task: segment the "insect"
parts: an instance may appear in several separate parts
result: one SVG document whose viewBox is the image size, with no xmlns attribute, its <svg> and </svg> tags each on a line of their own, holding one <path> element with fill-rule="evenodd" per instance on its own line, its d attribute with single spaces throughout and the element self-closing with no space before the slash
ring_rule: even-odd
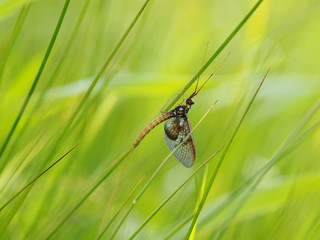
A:
<svg viewBox="0 0 320 240">
<path fill-rule="evenodd" d="M 193 104 L 195 103 L 193 99 L 199 92 L 213 74 L 212 73 L 202 86 L 197 91 L 198 80 L 197 82 L 195 90 L 186 101 L 184 106 L 181 104 L 172 110 L 163 114 L 148 124 L 140 134 L 133 144 L 133 148 L 136 148 L 137 146 L 148 133 L 154 128 L 161 123 L 165 121 L 164 128 L 164 137 L 166 144 L 171 151 L 175 149 L 178 145 L 184 141 L 185 137 L 187 137 L 191 131 L 190 121 L 187 115 Z M 195 161 L 196 157 L 196 153 L 193 139 L 192 134 L 187 141 L 173 154 L 184 166 L 188 168 L 192 167 Z"/>
</svg>

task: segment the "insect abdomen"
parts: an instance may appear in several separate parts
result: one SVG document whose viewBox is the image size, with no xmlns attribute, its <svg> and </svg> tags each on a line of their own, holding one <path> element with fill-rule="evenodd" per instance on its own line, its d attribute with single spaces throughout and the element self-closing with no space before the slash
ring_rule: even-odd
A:
<svg viewBox="0 0 320 240">
<path fill-rule="evenodd" d="M 165 121 L 174 116 L 173 113 L 169 112 L 168 112 L 164 114 L 155 119 L 147 125 L 144 129 L 140 134 L 133 144 L 134 149 L 150 131 L 155 127 L 164 121 Z"/>
</svg>

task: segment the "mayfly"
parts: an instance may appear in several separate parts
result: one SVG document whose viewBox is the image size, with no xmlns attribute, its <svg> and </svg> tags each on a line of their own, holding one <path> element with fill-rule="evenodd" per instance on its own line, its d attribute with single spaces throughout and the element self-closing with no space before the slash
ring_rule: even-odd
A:
<svg viewBox="0 0 320 240">
<path fill-rule="evenodd" d="M 187 115 L 193 104 L 195 103 L 193 99 L 199 92 L 213 74 L 212 73 L 202 86 L 197 90 L 198 81 L 195 90 L 186 101 L 184 106 L 181 104 L 172 110 L 167 112 L 150 122 L 140 134 L 133 144 L 133 148 L 136 148 L 137 146 L 148 133 L 155 127 L 161 123 L 165 121 L 164 128 L 164 137 L 167 147 L 172 151 L 188 136 L 191 131 L 190 121 Z M 196 153 L 193 139 L 192 134 L 187 141 L 173 154 L 184 166 L 188 168 L 192 167 L 195 161 L 196 157 Z"/>
</svg>

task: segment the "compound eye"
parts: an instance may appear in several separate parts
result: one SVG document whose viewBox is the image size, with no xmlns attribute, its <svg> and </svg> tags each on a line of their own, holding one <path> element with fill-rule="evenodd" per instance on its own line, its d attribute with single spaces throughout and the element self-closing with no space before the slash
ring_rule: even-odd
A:
<svg viewBox="0 0 320 240">
<path fill-rule="evenodd" d="M 189 98 L 188 100 L 187 98 L 187 104 L 189 105 L 193 105 L 195 103 L 193 99 Z"/>
</svg>

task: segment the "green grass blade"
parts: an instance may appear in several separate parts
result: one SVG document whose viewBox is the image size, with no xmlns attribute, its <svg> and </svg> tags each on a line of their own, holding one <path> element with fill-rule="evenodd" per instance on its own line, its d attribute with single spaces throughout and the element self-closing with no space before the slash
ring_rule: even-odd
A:
<svg viewBox="0 0 320 240">
<path fill-rule="evenodd" d="M 192 130 L 180 144 L 172 151 L 170 153 L 161 163 L 159 166 L 155 171 L 143 188 L 138 194 L 135 199 L 129 207 L 112 234 L 110 239 L 113 239 L 122 225 L 125 220 L 135 205 L 137 201 L 141 198 L 144 193 L 148 188 L 153 181 L 156 176 L 157 176 L 159 172 L 170 157 L 187 141 L 192 134 L 198 127 L 211 110 L 215 105 L 217 103 L 215 102 L 203 116 L 195 126 Z"/>
<path fill-rule="evenodd" d="M 169 111 L 172 107 L 175 103 L 176 104 L 181 97 L 200 76 L 207 68 L 212 62 L 222 51 L 239 31 L 241 29 L 251 16 L 256 10 L 263 1 L 264 0 L 259 0 L 250 11 L 242 20 L 221 45 L 220 46 L 216 51 L 208 60 L 203 66 L 194 76 L 185 86 L 178 94 L 168 105 L 165 109 L 165 111 Z"/>
<path fill-rule="evenodd" d="M 138 228 L 129 238 L 129 239 L 133 239 L 143 228 L 161 209 L 170 199 L 174 197 L 176 193 L 178 193 L 180 189 L 185 186 L 186 183 L 202 169 L 202 167 L 206 165 L 213 157 L 219 153 L 221 149 L 220 149 L 211 156 L 196 169 L 180 186 L 170 195 L 151 213 L 148 217 Z"/>
<path fill-rule="evenodd" d="M 32 96 L 41 76 L 45 66 L 51 53 L 52 47 L 53 49 L 54 44 L 59 32 L 68 8 L 70 1 L 71 0 L 66 0 L 54 32 L 52 36 L 48 47 L 37 74 L 30 89 L 26 98 L 18 114 L 16 119 L 13 124 L 0 150 L 0 160 L 10 140 L 13 135 L 16 128 L 29 102 Z M 8 158 L 7 160 L 3 160 L 0 169 L 0 174 L 8 161 Z"/>
<path fill-rule="evenodd" d="M 268 73 L 270 69 L 269 69 L 262 80 L 251 99 L 243 114 L 241 118 L 227 145 L 221 156 L 219 161 L 209 181 L 203 196 L 197 209 L 192 222 L 189 229 L 185 239 L 189 239 L 197 221 L 204 204 L 213 184 L 219 170 L 231 144 L 241 125 L 257 95 Z"/>
</svg>

